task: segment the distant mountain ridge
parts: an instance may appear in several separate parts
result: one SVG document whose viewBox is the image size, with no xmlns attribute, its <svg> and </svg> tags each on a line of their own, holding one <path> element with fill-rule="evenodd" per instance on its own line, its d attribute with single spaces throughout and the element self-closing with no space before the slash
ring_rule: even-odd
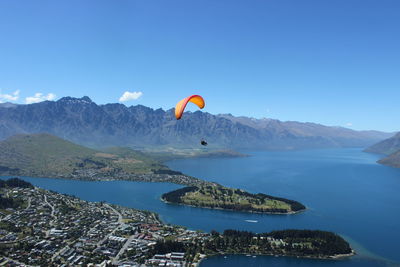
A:
<svg viewBox="0 0 400 267">
<path fill-rule="evenodd" d="M 365 152 L 377 153 L 380 154 L 389 155 L 400 150 L 400 132 L 398 133 L 392 137 L 384 140 L 371 146 L 366 149 L 365 148 Z"/>
<path fill-rule="evenodd" d="M 374 131 L 356 131 L 339 127 L 331 127 L 312 123 L 286 122 L 270 119 L 255 119 L 244 117 L 235 117 L 231 115 L 214 115 L 199 111 L 186 113 L 181 120 L 177 121 L 174 116 L 174 110 L 153 109 L 140 105 L 128 107 L 118 103 L 98 105 L 92 101 L 88 96 L 80 98 L 64 97 L 57 101 L 46 101 L 38 103 L 25 105 L 0 105 L 0 139 L 4 139 L 15 134 L 48 133 L 79 144 L 92 147 L 123 146 L 142 148 L 150 146 L 179 147 L 199 147 L 199 140 L 203 138 L 207 140 L 210 148 L 255 149 L 293 149 L 339 147 L 364 147 L 382 140 L 391 136 L 392 134 Z"/>
<path fill-rule="evenodd" d="M 394 136 L 390 138 L 384 140 L 365 149 L 365 153 L 366 152 L 376 153 L 385 155 L 387 156 L 383 158 L 378 161 L 378 163 L 379 163 L 390 166 L 400 168 L 400 132 Z"/>
</svg>

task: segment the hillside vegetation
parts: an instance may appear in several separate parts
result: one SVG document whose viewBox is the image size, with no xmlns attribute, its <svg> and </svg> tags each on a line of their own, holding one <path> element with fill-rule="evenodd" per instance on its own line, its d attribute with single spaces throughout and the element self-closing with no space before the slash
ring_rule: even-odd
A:
<svg viewBox="0 0 400 267">
<path fill-rule="evenodd" d="M 122 148 L 116 147 L 101 151 L 96 150 L 81 146 L 54 136 L 47 134 L 34 134 L 30 135 L 18 135 L 11 137 L 4 141 L 0 142 L 0 175 L 17 175 L 32 176 L 55 177 L 78 178 L 109 177 L 110 178 L 130 174 L 148 174 L 168 168 L 141 153 L 128 148 Z"/>
</svg>

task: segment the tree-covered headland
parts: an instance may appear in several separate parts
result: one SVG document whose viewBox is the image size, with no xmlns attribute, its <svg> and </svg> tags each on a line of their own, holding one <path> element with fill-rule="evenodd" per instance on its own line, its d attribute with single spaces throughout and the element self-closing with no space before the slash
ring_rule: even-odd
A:
<svg viewBox="0 0 400 267">
<path fill-rule="evenodd" d="M 183 204 L 201 207 L 225 209 L 229 210 L 268 213 L 292 213 L 304 210 L 305 206 L 299 202 L 283 198 L 280 198 L 260 193 L 256 194 L 252 194 L 243 190 L 230 188 L 219 185 L 195 186 L 181 188 L 162 195 L 162 200 L 172 203 Z"/>
</svg>

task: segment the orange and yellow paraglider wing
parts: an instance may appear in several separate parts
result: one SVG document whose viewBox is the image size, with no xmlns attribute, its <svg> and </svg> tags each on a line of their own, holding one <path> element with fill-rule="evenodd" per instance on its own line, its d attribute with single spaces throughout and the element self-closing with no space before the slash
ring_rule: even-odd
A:
<svg viewBox="0 0 400 267">
<path fill-rule="evenodd" d="M 176 119 L 178 119 L 179 120 L 182 116 L 184 109 L 188 101 L 188 99 L 186 98 L 184 99 L 183 99 L 176 104 L 175 111 L 175 115 Z"/>
<path fill-rule="evenodd" d="M 189 101 L 197 105 L 200 109 L 204 108 L 205 104 L 204 100 L 201 96 L 197 95 L 194 95 L 190 97 Z"/>
<path fill-rule="evenodd" d="M 200 109 L 204 108 L 205 104 L 204 100 L 201 96 L 197 95 L 193 95 L 186 98 L 185 98 L 178 102 L 175 108 L 175 115 L 178 120 L 182 117 L 183 113 L 188 102 L 191 102 L 197 105 Z"/>
</svg>

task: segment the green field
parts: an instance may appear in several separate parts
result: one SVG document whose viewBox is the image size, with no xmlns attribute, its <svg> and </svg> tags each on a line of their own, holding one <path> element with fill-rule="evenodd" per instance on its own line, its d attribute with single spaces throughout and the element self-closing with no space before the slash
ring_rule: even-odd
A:
<svg viewBox="0 0 400 267">
<path fill-rule="evenodd" d="M 197 191 L 187 193 L 182 199 L 184 203 L 196 205 L 207 206 L 239 205 L 242 206 L 251 206 L 252 209 L 261 211 L 265 210 L 278 209 L 282 209 L 290 211 L 290 205 L 282 201 L 275 200 L 269 199 L 264 199 L 248 196 L 243 195 L 236 192 L 237 190 L 229 188 L 223 187 L 204 187 Z"/>
</svg>

